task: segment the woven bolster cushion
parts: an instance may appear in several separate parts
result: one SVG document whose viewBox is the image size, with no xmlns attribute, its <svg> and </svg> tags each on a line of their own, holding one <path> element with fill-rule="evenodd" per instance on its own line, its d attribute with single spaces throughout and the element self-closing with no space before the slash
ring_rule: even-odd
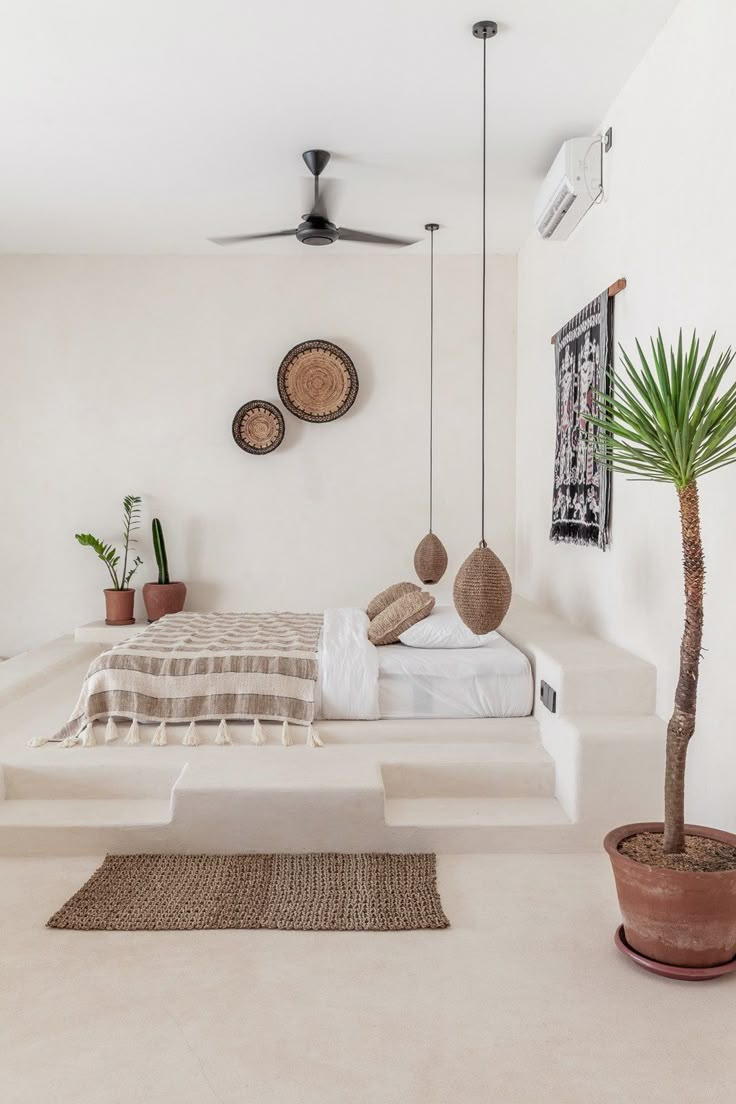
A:
<svg viewBox="0 0 736 1104">
<path fill-rule="evenodd" d="M 386 609 L 399 598 L 404 595 L 413 592 L 419 592 L 420 588 L 415 584 L 411 582 L 400 582 L 389 587 L 374 597 L 367 607 L 366 612 L 368 617 L 371 621 L 379 614 Z"/>
<path fill-rule="evenodd" d="M 398 642 L 402 632 L 427 617 L 435 606 L 435 599 L 430 593 L 418 589 L 404 594 L 375 617 L 371 622 L 368 629 L 368 639 L 376 646 L 388 645 Z"/>
</svg>

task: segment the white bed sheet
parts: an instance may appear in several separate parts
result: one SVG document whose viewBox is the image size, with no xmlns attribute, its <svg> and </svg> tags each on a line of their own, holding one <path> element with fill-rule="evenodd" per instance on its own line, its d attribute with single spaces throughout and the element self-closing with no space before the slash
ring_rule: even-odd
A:
<svg viewBox="0 0 736 1104">
<path fill-rule="evenodd" d="M 315 691 L 315 717 L 323 719 L 363 719 L 370 720 L 379 718 L 378 694 L 378 650 L 368 639 L 369 620 L 365 612 L 354 607 L 326 608 L 318 652 L 319 675 Z"/>
<path fill-rule="evenodd" d="M 484 646 L 468 649 L 421 649 L 399 644 L 378 647 L 378 695 L 380 717 L 388 719 L 408 719 L 498 717 L 521 717 L 530 715 L 533 705 L 533 681 L 530 663 L 525 655 L 501 635 L 497 635 Z"/>
</svg>

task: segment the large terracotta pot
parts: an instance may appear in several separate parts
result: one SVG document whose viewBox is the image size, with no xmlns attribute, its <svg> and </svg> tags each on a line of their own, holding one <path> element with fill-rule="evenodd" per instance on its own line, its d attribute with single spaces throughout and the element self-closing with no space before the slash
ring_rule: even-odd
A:
<svg viewBox="0 0 736 1104">
<path fill-rule="evenodd" d="M 182 582 L 171 582 L 167 584 L 147 583 L 143 585 L 143 597 L 149 621 L 153 622 L 168 614 L 182 612 L 187 592 L 186 585 Z"/>
<path fill-rule="evenodd" d="M 624 825 L 613 830 L 605 837 L 604 844 L 612 865 L 627 945 L 647 958 L 674 966 L 694 968 L 710 967 L 727 963 L 736 957 L 736 870 L 713 872 L 691 872 L 671 870 L 639 863 L 618 851 L 618 846 L 623 840 L 642 832 L 662 833 L 663 825 L 660 821 Z M 696 825 L 686 825 L 686 833 L 719 841 L 736 847 L 736 836 L 730 833 Z"/>
<path fill-rule="evenodd" d="M 132 587 L 120 590 L 112 589 L 104 589 L 106 608 L 106 625 L 126 625 L 134 623 L 134 601 L 135 591 Z"/>
</svg>

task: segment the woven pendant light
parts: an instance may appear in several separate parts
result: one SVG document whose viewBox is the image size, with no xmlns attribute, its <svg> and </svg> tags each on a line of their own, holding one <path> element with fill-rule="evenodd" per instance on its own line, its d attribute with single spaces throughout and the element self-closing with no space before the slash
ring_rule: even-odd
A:
<svg viewBox="0 0 736 1104">
<path fill-rule="evenodd" d="M 494 630 L 501 624 L 509 608 L 512 592 L 511 582 L 507 570 L 497 555 L 488 548 L 485 538 L 485 357 L 486 335 L 486 166 L 487 127 L 486 122 L 486 48 L 488 39 L 497 35 L 497 23 L 486 19 L 473 25 L 473 35 L 483 41 L 483 98 L 482 247 L 481 402 L 481 538 L 478 547 L 472 551 L 462 565 L 454 581 L 453 596 L 456 609 L 462 620 L 475 634 L 480 635 Z"/>
<path fill-rule="evenodd" d="M 440 581 L 446 571 L 448 559 L 445 548 L 441 541 L 432 530 L 433 516 L 433 338 L 434 316 L 434 232 L 440 228 L 437 223 L 429 223 L 424 226 L 430 233 L 430 356 L 429 360 L 430 392 L 429 431 L 429 531 L 419 544 L 414 555 L 414 568 L 419 579 L 426 585 L 434 584 Z"/>
</svg>

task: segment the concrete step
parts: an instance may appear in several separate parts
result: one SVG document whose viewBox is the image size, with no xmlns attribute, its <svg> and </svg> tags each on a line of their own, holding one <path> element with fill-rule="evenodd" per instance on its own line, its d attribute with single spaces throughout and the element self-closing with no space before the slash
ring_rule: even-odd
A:
<svg viewBox="0 0 736 1104">
<path fill-rule="evenodd" d="M 37 763 L 0 764 L 0 798 L 4 797 L 5 801 L 34 800 L 39 802 L 90 801 L 150 800 L 155 799 L 170 803 L 174 785 L 183 772 L 185 766 L 174 763 L 147 763 L 144 768 L 130 756 L 130 748 L 125 762 L 120 755 L 114 763 L 97 763 L 57 748 L 59 754 L 55 762 L 51 763 L 48 758 Z"/>
<path fill-rule="evenodd" d="M 395 827 L 417 828 L 514 827 L 538 827 L 568 825 L 570 821 L 554 797 L 429 797 L 388 799 L 385 804 L 385 817 L 387 825 Z"/>
<path fill-rule="evenodd" d="M 43 799 L 13 799 L 0 802 L 0 830 L 17 828 L 30 829 L 52 828 L 59 830 L 82 828 L 97 829 L 157 826 L 170 824 L 172 820 L 171 805 L 167 800 L 145 799 Z"/>
<path fill-rule="evenodd" d="M 420 799 L 431 798 L 446 799 L 467 798 L 472 799 L 553 796 L 555 781 L 555 764 L 550 755 L 539 745 L 531 745 L 527 748 L 508 748 L 505 757 L 498 756 L 494 762 L 486 760 L 474 762 L 385 763 L 381 765 L 381 773 L 386 800 Z"/>
</svg>

